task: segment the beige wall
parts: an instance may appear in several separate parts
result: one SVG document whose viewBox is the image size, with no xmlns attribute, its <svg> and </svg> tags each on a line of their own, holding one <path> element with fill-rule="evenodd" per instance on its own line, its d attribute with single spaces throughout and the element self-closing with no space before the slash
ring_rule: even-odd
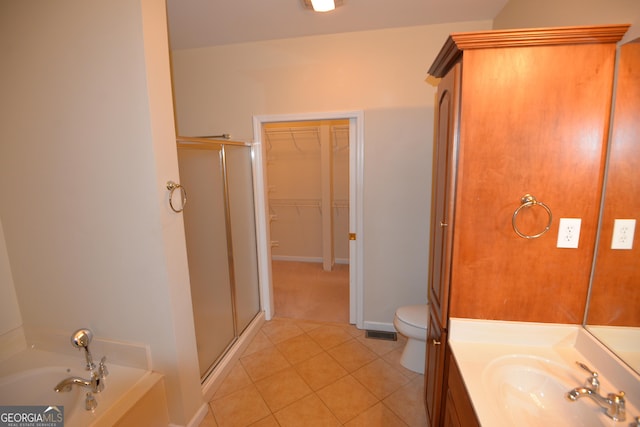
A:
<svg viewBox="0 0 640 427">
<path fill-rule="evenodd" d="M 189 136 L 229 133 L 236 139 L 254 140 L 260 137 L 252 134 L 252 116 L 258 115 L 288 114 L 364 110 L 364 320 L 374 326 L 380 322 L 390 327 L 396 307 L 402 305 L 426 301 L 428 246 L 428 219 L 430 211 L 431 168 L 434 88 L 425 82 L 428 68 L 450 32 L 490 29 L 490 21 L 403 28 L 309 37 L 173 51 L 174 86 L 179 134 Z"/>
<path fill-rule="evenodd" d="M 0 333 L 20 322 L 15 309 L 20 310 L 26 337 L 48 330 L 68 336 L 79 327 L 90 327 L 98 338 L 146 344 L 150 347 L 153 369 L 165 374 L 172 422 L 184 425 L 202 405 L 191 306 L 182 217 L 171 212 L 167 204 L 165 182 L 178 177 L 170 82 L 165 7 L 163 0 L 91 2 L 72 0 L 33 3 L 20 0 L 0 1 L 0 49 L 3 53 L 0 83 L 2 98 L 0 105 L 0 182 L 12 184 L 3 186 L 3 201 L 0 205 L 0 221 L 4 230 L 0 254 L 0 277 L 2 294 L 11 293 L 12 280 L 19 305 L 2 298 L 1 309 L 15 313 L 1 323 Z"/>
<path fill-rule="evenodd" d="M 640 36 L 640 1 L 636 0 L 540 0 L 536 1 L 524 0 L 510 0 L 500 13 L 495 17 L 493 26 L 495 29 L 583 25 L 614 24 L 633 24 L 623 41 L 624 42 Z"/>
</svg>

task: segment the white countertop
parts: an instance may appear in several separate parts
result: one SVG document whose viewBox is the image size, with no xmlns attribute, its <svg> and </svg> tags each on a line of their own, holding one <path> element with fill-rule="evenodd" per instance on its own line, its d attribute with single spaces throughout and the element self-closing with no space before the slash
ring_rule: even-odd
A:
<svg viewBox="0 0 640 427">
<path fill-rule="evenodd" d="M 481 425 L 489 427 L 534 426 L 573 426 L 586 421 L 572 417 L 586 417 L 590 426 L 626 427 L 640 413 L 636 408 L 640 408 L 640 377 L 612 354 L 580 326 L 572 325 L 476 320 L 453 318 L 450 323 L 449 343 Z M 583 385 L 589 374 L 576 365 L 577 360 L 599 372 L 601 384 L 600 395 L 622 390 L 626 393 L 627 421 L 618 423 L 605 416 L 603 410 L 592 400 L 586 397 L 572 403 L 565 398 L 566 391 Z M 528 382 L 522 389 L 512 381 Z M 545 384 L 530 383 L 543 379 Z"/>
</svg>

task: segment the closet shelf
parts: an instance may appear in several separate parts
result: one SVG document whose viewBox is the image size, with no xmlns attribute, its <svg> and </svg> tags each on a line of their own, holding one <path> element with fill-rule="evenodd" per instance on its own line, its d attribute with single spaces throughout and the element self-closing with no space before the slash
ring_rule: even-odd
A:
<svg viewBox="0 0 640 427">
<path fill-rule="evenodd" d="M 318 199 L 273 199 L 273 198 L 269 200 L 270 206 L 275 207 L 314 207 L 319 208 L 321 205 L 321 201 Z"/>
<path fill-rule="evenodd" d="M 265 129 L 264 132 L 267 144 L 267 152 L 270 153 L 273 149 L 273 143 L 272 138 L 282 141 L 289 140 L 299 152 L 305 152 L 300 143 L 307 142 L 313 142 L 320 146 L 321 142 L 320 127 L 314 126 L 309 126 L 305 127 L 293 127 L 269 129 Z M 341 151 L 349 148 L 348 142 L 349 130 L 349 125 L 334 125 L 329 128 L 333 136 L 333 147 L 334 151 Z M 346 144 L 340 144 L 341 141 L 346 141 Z"/>
<path fill-rule="evenodd" d="M 305 152 L 298 144 L 299 142 L 296 137 L 300 138 L 304 136 L 304 138 L 313 138 L 313 142 L 317 143 L 318 147 L 320 146 L 320 129 L 317 127 L 298 127 L 300 128 L 288 127 L 290 128 L 266 129 L 264 132 L 268 143 L 267 152 L 270 152 L 273 148 L 273 144 L 270 137 L 284 136 L 289 138 L 298 152 Z"/>
<path fill-rule="evenodd" d="M 317 207 L 317 208 L 321 207 L 321 199 L 276 199 L 272 198 L 268 201 L 271 207 Z M 332 203 L 332 207 L 337 208 L 349 208 L 349 200 L 334 200 Z"/>
</svg>

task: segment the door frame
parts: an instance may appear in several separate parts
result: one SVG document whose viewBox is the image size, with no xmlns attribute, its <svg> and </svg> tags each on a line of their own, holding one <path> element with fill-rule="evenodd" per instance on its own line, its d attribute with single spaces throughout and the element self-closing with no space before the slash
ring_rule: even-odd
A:
<svg viewBox="0 0 640 427">
<path fill-rule="evenodd" d="M 283 122 L 348 119 L 349 123 L 349 233 L 355 233 L 357 239 L 349 241 L 349 321 L 360 329 L 364 328 L 363 252 L 363 217 L 364 147 L 364 111 L 352 111 L 266 115 L 253 115 L 253 130 L 254 138 L 253 149 L 255 173 L 256 205 L 258 244 L 258 259 L 261 305 L 266 320 L 270 320 L 274 314 L 273 289 L 271 266 L 271 254 L 269 216 L 267 201 L 266 158 L 266 146 L 262 140 L 262 129 L 264 124 L 274 122 Z"/>
</svg>

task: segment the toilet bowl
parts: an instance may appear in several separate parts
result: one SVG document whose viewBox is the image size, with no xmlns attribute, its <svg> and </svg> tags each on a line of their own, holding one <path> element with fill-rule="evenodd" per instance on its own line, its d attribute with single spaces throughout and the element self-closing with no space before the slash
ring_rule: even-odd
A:
<svg viewBox="0 0 640 427">
<path fill-rule="evenodd" d="M 393 323 L 397 331 L 408 339 L 402 354 L 400 362 L 404 367 L 417 373 L 424 374 L 427 330 L 429 320 L 428 305 L 424 304 L 422 305 L 412 305 L 399 307 L 396 311 Z"/>
</svg>

